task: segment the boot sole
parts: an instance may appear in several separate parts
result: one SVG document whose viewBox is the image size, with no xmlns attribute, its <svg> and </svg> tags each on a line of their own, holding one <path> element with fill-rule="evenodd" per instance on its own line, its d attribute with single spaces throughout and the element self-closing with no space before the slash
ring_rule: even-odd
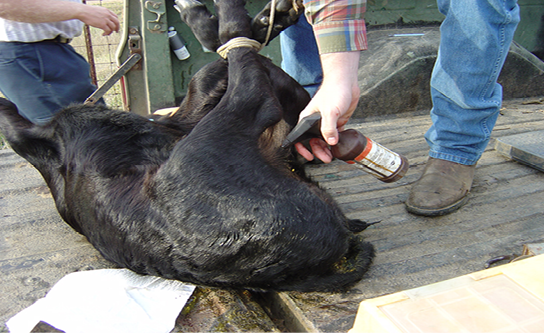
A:
<svg viewBox="0 0 544 335">
<path fill-rule="evenodd" d="M 416 215 L 432 217 L 437 216 L 445 215 L 451 213 L 455 211 L 467 203 L 470 192 L 462 198 L 456 202 L 446 207 L 440 208 L 432 208 L 434 209 L 426 208 L 421 208 L 411 205 L 406 202 L 405 205 L 408 212 Z"/>
</svg>

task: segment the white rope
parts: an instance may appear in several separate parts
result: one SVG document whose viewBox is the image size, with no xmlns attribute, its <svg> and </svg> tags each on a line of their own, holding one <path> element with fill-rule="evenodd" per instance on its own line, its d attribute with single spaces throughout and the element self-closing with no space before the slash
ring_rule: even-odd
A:
<svg viewBox="0 0 544 335">
<path fill-rule="evenodd" d="M 267 44 L 271 35 L 272 30 L 274 22 L 276 0 L 271 0 L 271 4 L 269 25 L 267 30 L 267 34 L 265 40 L 262 44 L 255 40 L 244 37 L 237 37 L 230 40 L 226 43 L 219 47 L 216 52 L 223 58 L 226 59 L 229 51 L 232 49 L 242 47 L 247 47 L 252 48 L 258 52 Z"/>
<path fill-rule="evenodd" d="M 223 58 L 226 59 L 229 51 L 234 48 L 245 47 L 254 48 L 258 53 L 262 49 L 262 45 L 258 41 L 244 37 L 237 37 L 230 40 L 226 43 L 219 47 L 216 52 Z"/>
</svg>

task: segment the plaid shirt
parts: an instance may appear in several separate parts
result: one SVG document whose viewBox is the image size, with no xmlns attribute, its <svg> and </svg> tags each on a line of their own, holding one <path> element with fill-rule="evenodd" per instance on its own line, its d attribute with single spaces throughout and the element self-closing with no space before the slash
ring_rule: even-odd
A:
<svg viewBox="0 0 544 335">
<path fill-rule="evenodd" d="M 363 50 L 367 49 L 366 28 L 365 26 L 364 15 L 366 8 L 366 0 L 304 0 L 305 12 L 306 17 L 313 28 L 320 54 L 336 52 Z"/>
</svg>

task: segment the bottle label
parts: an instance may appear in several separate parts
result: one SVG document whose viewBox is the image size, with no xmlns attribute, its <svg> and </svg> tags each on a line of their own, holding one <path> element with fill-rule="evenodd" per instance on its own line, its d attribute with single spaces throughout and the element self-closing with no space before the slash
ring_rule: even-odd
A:
<svg viewBox="0 0 544 335">
<path fill-rule="evenodd" d="M 385 178 L 389 177 L 399 170 L 402 164 L 402 160 L 400 156 L 379 144 L 367 138 L 367 145 L 364 151 L 352 161 L 349 161 L 350 164 L 357 163 L 357 166 L 369 173 L 379 178 Z"/>
<path fill-rule="evenodd" d="M 174 52 L 176 56 L 179 60 L 184 60 L 190 57 L 190 54 L 185 46 L 182 47 L 182 48 L 175 50 L 174 51 Z"/>
</svg>

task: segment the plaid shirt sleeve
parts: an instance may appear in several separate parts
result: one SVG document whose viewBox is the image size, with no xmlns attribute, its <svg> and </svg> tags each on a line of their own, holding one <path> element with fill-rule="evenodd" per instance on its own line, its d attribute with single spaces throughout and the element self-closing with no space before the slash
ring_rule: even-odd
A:
<svg viewBox="0 0 544 335">
<path fill-rule="evenodd" d="M 366 28 L 365 26 L 364 15 L 366 8 L 366 0 L 304 0 L 305 12 L 306 17 L 313 28 L 320 54 L 336 52 L 363 50 L 367 50 Z"/>
</svg>

